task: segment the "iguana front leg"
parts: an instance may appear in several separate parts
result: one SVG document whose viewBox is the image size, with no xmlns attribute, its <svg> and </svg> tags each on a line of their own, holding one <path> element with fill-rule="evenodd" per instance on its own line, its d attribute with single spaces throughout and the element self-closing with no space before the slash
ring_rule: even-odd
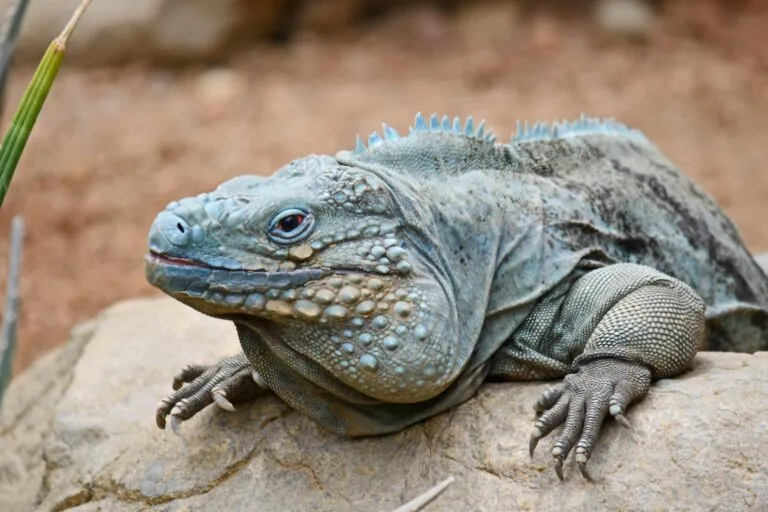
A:
<svg viewBox="0 0 768 512">
<path fill-rule="evenodd" d="M 166 416 L 171 415 L 171 429 L 178 434 L 181 422 L 190 418 L 213 403 L 225 410 L 234 411 L 233 403 L 248 401 L 264 393 L 268 388 L 261 376 L 256 372 L 244 354 L 240 353 L 234 356 L 224 358 L 216 364 L 208 366 L 198 365 L 189 365 L 173 378 L 173 389 L 177 391 L 160 402 L 156 412 L 156 422 L 159 428 L 164 429 L 166 425 Z"/>
<path fill-rule="evenodd" d="M 535 424 L 530 440 L 531 456 L 540 439 L 564 423 L 564 427 L 552 450 L 557 477 L 563 478 L 562 465 L 572 448 L 576 447 L 576 460 L 583 476 L 588 479 L 587 463 L 597 440 L 601 424 L 609 412 L 621 425 L 629 426 L 623 414 L 631 404 L 645 396 L 652 380 L 674 376 L 688 369 L 702 341 L 705 331 L 705 303 L 688 285 L 648 267 L 631 264 L 617 264 L 590 272 L 576 281 L 562 301 L 550 301 L 535 309 L 531 315 L 551 315 L 553 322 L 549 332 L 558 348 L 552 350 L 559 355 L 582 353 L 571 362 L 573 373 L 566 375 L 561 385 L 544 393 L 535 405 L 536 410 L 543 413 Z"/>
</svg>

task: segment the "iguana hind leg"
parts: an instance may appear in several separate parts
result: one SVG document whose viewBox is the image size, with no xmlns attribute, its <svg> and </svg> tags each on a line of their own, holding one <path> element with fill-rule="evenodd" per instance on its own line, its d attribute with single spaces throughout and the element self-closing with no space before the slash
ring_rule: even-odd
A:
<svg viewBox="0 0 768 512">
<path fill-rule="evenodd" d="M 532 455 L 539 440 L 563 424 L 563 428 L 552 449 L 553 465 L 558 478 L 563 478 L 562 464 L 575 446 L 575 457 L 582 475 L 588 478 L 587 465 L 604 419 L 609 414 L 624 426 L 629 425 L 623 415 L 631 404 L 645 396 L 652 380 L 676 375 L 688 369 L 705 333 L 705 303 L 688 285 L 648 267 L 621 263 L 591 271 L 576 280 L 565 293 L 555 292 L 539 301 L 524 324 L 497 356 L 490 374 L 497 378 L 520 379 L 550 378 L 555 374 L 565 375 L 562 384 L 545 392 L 533 408 L 542 414 L 535 424 L 528 446 Z"/>
<path fill-rule="evenodd" d="M 572 448 L 576 446 L 576 460 L 583 477 L 590 478 L 586 466 L 597 440 L 601 424 L 609 412 L 621 425 L 629 426 L 623 414 L 630 404 L 645 396 L 653 379 L 668 377 L 681 373 L 689 367 L 705 332 L 705 305 L 699 296 L 687 285 L 645 267 L 620 264 L 589 273 L 575 285 L 567 304 L 580 303 L 578 295 L 587 293 L 583 306 L 602 296 L 612 305 L 601 317 L 591 333 L 582 354 L 572 362 L 576 372 L 566 376 L 559 390 L 547 392 L 537 403 L 538 409 L 547 409 L 535 424 L 530 443 L 531 454 L 539 439 L 561 424 L 565 426 L 552 449 L 554 468 L 558 477 L 563 478 L 562 465 Z M 578 307 L 564 314 L 573 315 L 585 310 Z"/>
<path fill-rule="evenodd" d="M 213 403 L 225 410 L 234 411 L 233 403 L 248 401 L 265 392 L 267 385 L 254 369 L 244 354 L 240 354 L 222 359 L 219 363 L 209 366 L 189 365 L 173 378 L 173 389 L 177 391 L 159 403 L 156 413 L 156 421 L 159 428 L 164 429 L 166 425 L 166 416 L 171 415 L 171 429 L 178 434 L 180 424 Z"/>
</svg>

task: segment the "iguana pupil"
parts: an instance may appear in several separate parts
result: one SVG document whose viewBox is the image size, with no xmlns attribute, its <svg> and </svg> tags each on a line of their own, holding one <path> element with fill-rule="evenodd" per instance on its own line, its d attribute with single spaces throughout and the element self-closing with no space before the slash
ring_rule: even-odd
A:
<svg viewBox="0 0 768 512">
<path fill-rule="evenodd" d="M 298 228 L 305 220 L 305 216 L 300 214 L 294 214 L 296 215 L 291 215 L 284 218 L 279 221 L 278 226 L 281 231 L 288 233 Z"/>
</svg>

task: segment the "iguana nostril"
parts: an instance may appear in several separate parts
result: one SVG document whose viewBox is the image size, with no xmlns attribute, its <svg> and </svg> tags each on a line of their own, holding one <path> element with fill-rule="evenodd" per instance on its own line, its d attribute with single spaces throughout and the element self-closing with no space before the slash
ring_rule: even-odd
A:
<svg viewBox="0 0 768 512">
<path fill-rule="evenodd" d="M 194 238 L 194 231 L 182 217 L 168 211 L 164 211 L 157 216 L 150 230 L 149 242 L 152 249 L 158 252 L 164 252 L 171 249 L 174 246 L 187 246 Z"/>
</svg>

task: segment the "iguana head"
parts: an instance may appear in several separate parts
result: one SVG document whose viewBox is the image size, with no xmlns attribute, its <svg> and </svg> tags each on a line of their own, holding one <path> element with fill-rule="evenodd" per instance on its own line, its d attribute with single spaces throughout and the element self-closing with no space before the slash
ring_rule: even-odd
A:
<svg viewBox="0 0 768 512">
<path fill-rule="evenodd" d="M 208 315 L 247 324 L 271 343 L 279 343 L 307 364 L 317 366 L 356 391 L 390 402 L 416 402 L 432 397 L 447 387 L 459 372 L 455 294 L 437 259 L 435 245 L 430 243 L 430 228 L 403 217 L 399 192 L 377 174 L 328 156 L 312 156 L 293 161 L 269 177 L 245 176 L 227 181 L 211 192 L 173 202 L 155 218 L 150 231 L 145 273 L 150 283 L 180 301 Z"/>
</svg>

